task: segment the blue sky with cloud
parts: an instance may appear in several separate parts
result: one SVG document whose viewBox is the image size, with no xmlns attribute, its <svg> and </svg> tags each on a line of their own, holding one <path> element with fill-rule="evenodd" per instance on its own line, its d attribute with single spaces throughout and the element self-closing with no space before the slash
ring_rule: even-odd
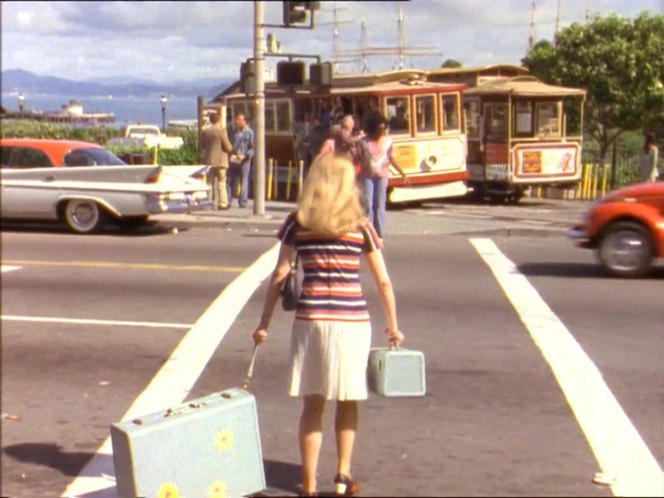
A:
<svg viewBox="0 0 664 498">
<path fill-rule="evenodd" d="M 209 78 L 226 81 L 238 78 L 240 63 L 253 54 L 253 2 L 8 2 L 2 1 L 2 69 L 23 69 L 39 74 L 79 80 L 120 76 L 166 83 Z M 403 8 L 406 46 L 434 47 L 437 55 L 406 59 L 408 67 L 435 67 L 448 58 L 460 60 L 465 65 L 481 65 L 497 63 L 519 63 L 526 51 L 530 32 L 531 0 L 413 0 L 409 2 L 322 2 L 315 19 L 321 24 L 313 31 L 266 28 L 284 45 L 284 51 L 332 57 L 333 48 L 332 23 L 334 5 L 338 8 L 337 19 L 350 22 L 338 25 L 340 50 L 358 50 L 361 45 L 361 22 L 366 21 L 369 46 L 397 46 L 397 28 L 398 8 Z M 656 14 L 663 14 L 664 0 L 560 0 L 560 26 L 583 21 L 587 9 L 592 14 L 606 15 L 613 12 L 623 16 L 633 17 L 644 11 Z M 553 38 L 558 0 L 537 0 L 535 39 Z M 281 24 L 281 2 L 265 2 L 266 23 Z M 396 61 L 394 57 L 369 58 L 371 71 L 388 70 Z M 339 66 L 345 72 L 359 69 L 359 61 Z"/>
</svg>

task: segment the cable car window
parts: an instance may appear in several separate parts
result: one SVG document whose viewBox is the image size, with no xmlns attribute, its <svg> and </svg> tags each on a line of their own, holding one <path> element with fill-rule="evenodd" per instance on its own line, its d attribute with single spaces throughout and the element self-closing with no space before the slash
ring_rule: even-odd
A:
<svg viewBox="0 0 664 498">
<path fill-rule="evenodd" d="M 556 102 L 552 103 L 536 103 L 537 121 L 537 134 L 540 136 L 560 136 L 560 117 L 559 112 L 560 106 Z"/>
<path fill-rule="evenodd" d="M 391 134 L 409 134 L 410 114 L 409 101 L 408 97 L 388 97 L 386 100 L 386 117 L 388 121 Z"/>
<path fill-rule="evenodd" d="M 524 101 L 517 101 L 515 108 L 515 133 L 518 135 L 532 135 L 533 111 L 533 106 L 532 102 Z"/>
<path fill-rule="evenodd" d="M 276 126 L 275 111 L 273 102 L 265 102 L 265 129 L 266 133 L 274 133 Z"/>
<path fill-rule="evenodd" d="M 485 135 L 488 140 L 507 140 L 507 104 L 485 104 Z"/>
<path fill-rule="evenodd" d="M 276 126 L 276 131 L 290 133 L 291 131 L 291 121 L 292 123 L 291 109 L 288 101 L 284 100 L 275 102 L 276 108 L 276 117 L 277 121 Z"/>
<path fill-rule="evenodd" d="M 457 95 L 441 95 L 443 123 L 443 130 L 446 131 L 459 130 L 459 121 L 458 116 L 459 112 L 458 107 L 458 100 Z"/>
<path fill-rule="evenodd" d="M 480 134 L 480 121 L 479 102 L 474 100 L 470 101 L 467 101 L 464 103 L 464 107 L 466 123 L 466 128 L 467 134 L 469 138 L 479 138 Z"/>
<path fill-rule="evenodd" d="M 430 96 L 418 96 L 415 98 L 416 114 L 416 129 L 417 133 L 436 132 L 435 111 L 435 104 L 434 95 Z"/>
</svg>

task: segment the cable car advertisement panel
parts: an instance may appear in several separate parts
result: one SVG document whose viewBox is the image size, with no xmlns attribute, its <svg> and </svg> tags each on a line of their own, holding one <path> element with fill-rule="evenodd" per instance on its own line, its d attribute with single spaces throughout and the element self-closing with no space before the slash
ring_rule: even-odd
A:
<svg viewBox="0 0 664 498">
<path fill-rule="evenodd" d="M 534 144 L 520 144 L 515 146 L 512 151 L 514 170 L 513 182 L 528 182 L 535 178 L 545 178 L 551 180 L 571 181 L 580 179 L 581 174 L 580 161 L 581 149 L 578 143 L 569 143 L 563 144 L 559 143 L 550 145 Z"/>
</svg>

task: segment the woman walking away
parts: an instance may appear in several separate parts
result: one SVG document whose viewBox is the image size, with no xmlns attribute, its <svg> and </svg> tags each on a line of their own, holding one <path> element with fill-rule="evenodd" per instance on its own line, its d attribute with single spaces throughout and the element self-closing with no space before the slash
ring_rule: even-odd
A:
<svg viewBox="0 0 664 498">
<path fill-rule="evenodd" d="M 658 159 L 658 149 L 655 144 L 655 137 L 653 133 L 647 133 L 644 140 L 643 149 L 640 155 L 639 162 L 640 169 L 639 174 L 639 178 L 640 182 L 653 182 L 657 180 L 659 176 L 657 165 Z"/>
<path fill-rule="evenodd" d="M 360 255 L 364 255 L 380 294 L 385 321 L 388 344 L 403 341 L 404 337 L 398 329 L 394 294 L 381 249 L 381 243 L 372 225 L 364 218 L 352 163 L 345 158 L 325 153 L 316 158 L 305 181 L 296 212 L 288 216 L 278 233 L 281 245 L 277 263 L 269 284 L 259 325 L 252 336 L 257 345 L 266 340 L 270 320 L 282 283 L 288 274 L 291 257 L 296 252 L 304 272 L 304 276 L 291 336 L 291 359 L 290 396 L 304 398 L 299 425 L 299 444 L 302 462 L 303 493 L 315 497 L 317 488 L 316 473 L 322 441 L 322 417 L 326 400 L 336 400 L 335 430 L 337 453 L 337 473 L 334 480 L 337 495 L 352 495 L 359 489 L 358 483 L 351 478 L 351 460 L 358 421 L 358 401 L 368 399 L 366 373 L 371 340 L 371 324 L 359 277 Z"/>
<path fill-rule="evenodd" d="M 360 153 L 361 161 L 361 168 L 360 177 L 363 188 L 367 213 L 370 221 L 374 225 L 379 236 L 382 240 L 384 234 L 386 203 L 389 168 L 390 164 L 401 174 L 408 186 L 410 183 L 405 174 L 394 159 L 392 152 L 392 139 L 386 134 L 387 130 L 386 119 L 379 117 L 368 121 L 367 126 L 367 134 Z"/>
</svg>

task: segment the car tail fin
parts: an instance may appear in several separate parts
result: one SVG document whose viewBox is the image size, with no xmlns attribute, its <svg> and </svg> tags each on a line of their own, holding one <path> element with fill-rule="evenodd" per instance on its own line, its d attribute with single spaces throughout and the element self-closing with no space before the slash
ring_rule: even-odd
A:
<svg viewBox="0 0 664 498">
<path fill-rule="evenodd" d="M 197 180 L 204 181 L 206 180 L 206 177 L 207 167 L 204 167 L 191 174 L 190 177 Z"/>
<path fill-rule="evenodd" d="M 144 182 L 145 183 L 149 184 L 153 183 L 157 183 L 159 182 L 162 171 L 161 167 L 157 167 L 153 170 L 152 170 L 146 178 Z"/>
</svg>

